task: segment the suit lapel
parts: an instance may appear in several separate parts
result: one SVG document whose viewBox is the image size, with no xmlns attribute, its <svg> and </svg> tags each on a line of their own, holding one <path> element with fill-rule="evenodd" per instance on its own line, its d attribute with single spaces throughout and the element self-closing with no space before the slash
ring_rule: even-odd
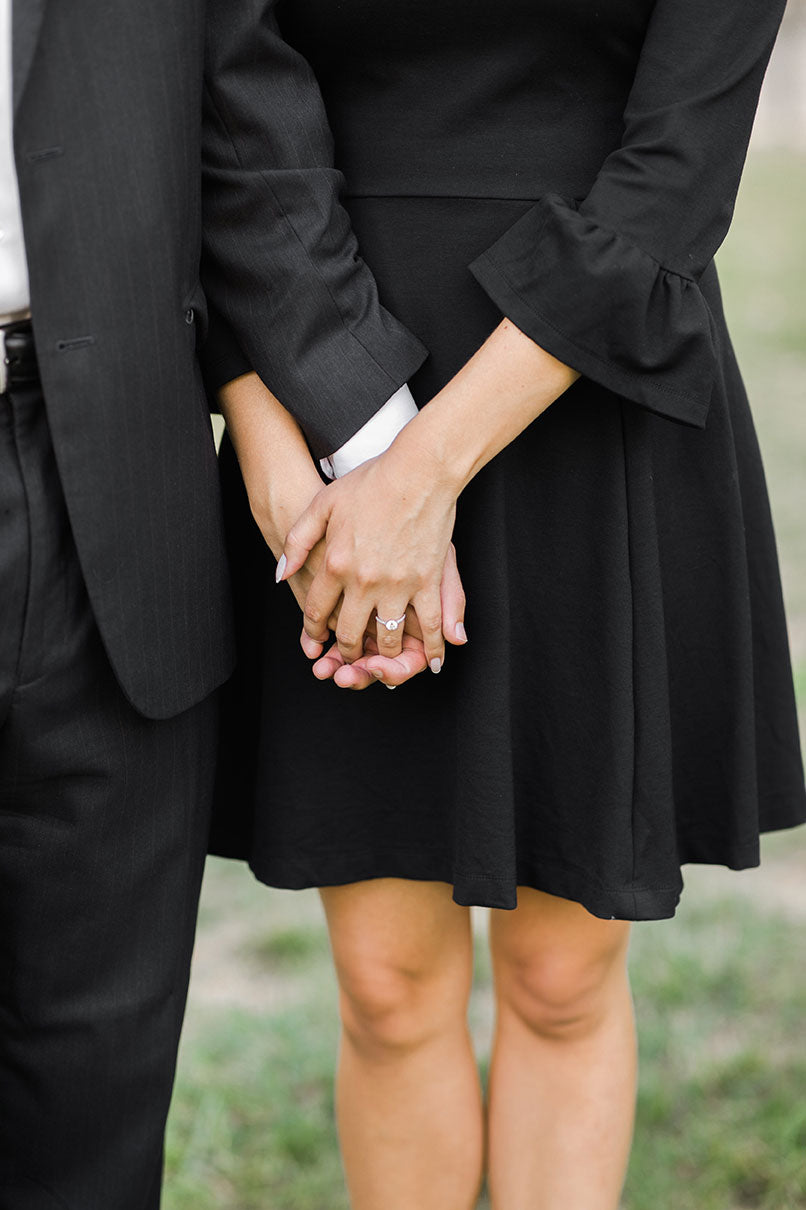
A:
<svg viewBox="0 0 806 1210">
<path fill-rule="evenodd" d="M 23 94 L 35 52 L 43 16 L 47 0 L 12 0 L 12 47 L 14 112 L 16 112 Z"/>
</svg>

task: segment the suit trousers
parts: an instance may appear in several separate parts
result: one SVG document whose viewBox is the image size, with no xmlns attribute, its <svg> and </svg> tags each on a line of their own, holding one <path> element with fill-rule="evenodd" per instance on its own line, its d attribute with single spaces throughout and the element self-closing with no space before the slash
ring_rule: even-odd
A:
<svg viewBox="0 0 806 1210">
<path fill-rule="evenodd" d="M 26 385 L 0 397 L 0 1210 L 157 1210 L 160 1200 L 163 1139 L 186 996 L 198 900 L 208 833 L 218 711 L 216 695 L 169 720 L 149 721 L 130 707 L 117 684 L 94 622 L 70 529 L 40 387 Z"/>
</svg>

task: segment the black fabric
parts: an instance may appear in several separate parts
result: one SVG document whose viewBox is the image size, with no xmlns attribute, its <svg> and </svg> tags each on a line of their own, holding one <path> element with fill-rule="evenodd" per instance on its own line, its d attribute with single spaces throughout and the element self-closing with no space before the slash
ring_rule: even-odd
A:
<svg viewBox="0 0 806 1210">
<path fill-rule="evenodd" d="M 421 365 L 427 351 L 379 304 L 373 279 L 361 259 L 345 212 L 339 201 L 344 179 L 332 166 L 332 142 L 316 84 L 305 61 L 277 33 L 274 0 L 242 5 L 236 14 L 230 1 L 217 0 L 207 11 L 208 72 L 205 83 L 203 226 L 205 288 L 230 325 L 244 353 L 269 387 L 300 422 L 317 457 L 328 454 L 345 442 Z"/>
<path fill-rule="evenodd" d="M 106 648 L 128 698 L 149 717 L 168 717 L 207 695 L 232 669 L 231 617 L 216 465 L 207 401 L 196 356 L 207 326 L 207 299 L 201 286 L 202 192 L 205 206 L 204 274 L 207 287 L 261 373 L 282 385 L 282 399 L 321 444 L 333 449 L 353 433 L 424 358 L 421 346 L 379 307 L 372 277 L 355 257 L 352 237 L 337 205 L 338 186 L 318 92 L 303 63 L 257 27 L 273 3 L 232 5 L 231 0 L 111 0 L 24 0 L 14 4 L 15 143 L 37 347 L 56 455 L 88 589 Z M 237 120 L 240 133 L 234 145 L 226 122 Z"/>
<path fill-rule="evenodd" d="M 727 232 L 761 83 L 784 8 L 784 0 L 758 6 L 724 0 L 704 6 L 697 0 L 622 0 L 602 10 L 559 0 L 508 0 L 494 7 L 480 0 L 405 0 L 392 14 L 367 0 L 326 7 L 317 0 L 282 0 L 279 12 L 285 34 L 312 59 L 336 134 L 339 161 L 351 196 L 451 196 L 532 199 L 535 207 L 474 262 L 472 271 L 500 309 L 546 349 L 609 389 L 674 419 L 701 426 L 707 414 L 715 368 L 713 322 L 696 284 Z"/>
<path fill-rule="evenodd" d="M 0 576 L 3 586 L 0 637 L 0 1210 L 158 1210 L 163 1133 L 186 994 L 197 902 L 208 830 L 218 712 L 215 696 L 169 720 L 146 720 L 128 704 L 111 670 L 90 607 L 67 516 L 40 389 L 23 387 L 0 399 Z"/>
<path fill-rule="evenodd" d="M 162 1143 L 187 982 L 197 897 L 208 832 L 218 722 L 214 692 L 233 667 L 232 619 L 216 457 L 197 350 L 206 332 L 207 300 L 201 285 L 202 191 L 207 211 L 204 254 L 207 282 L 259 369 L 283 374 L 284 400 L 317 439 L 335 445 L 356 430 L 425 356 L 420 344 L 379 307 L 374 282 L 357 258 L 345 219 L 341 244 L 321 236 L 338 225 L 337 181 L 315 82 L 296 56 L 264 41 L 259 80 L 247 66 L 260 41 L 257 19 L 273 7 L 220 0 L 14 0 L 13 21 L 15 148 L 42 390 L 15 386 L 0 407 L 0 1210 L 158 1210 Z M 229 142 L 224 122 L 234 113 L 261 135 Z M 292 337 L 272 335 L 279 316 L 293 325 Z M 322 282 L 338 282 L 339 306 Z M 282 308 L 293 294 L 304 314 Z M 297 340 L 306 340 L 307 359 L 296 358 Z M 245 258 L 253 275 L 236 271 Z"/>
<path fill-rule="evenodd" d="M 39 374 L 32 328 L 29 320 L 3 326 L 3 347 L 5 351 L 6 382 L 9 389 L 15 386 L 31 384 L 39 382 Z"/>
<path fill-rule="evenodd" d="M 200 357 L 206 386 L 209 394 L 212 408 L 216 408 L 215 392 L 222 386 L 243 374 L 251 372 L 253 366 L 243 352 L 231 328 L 215 308 L 211 308 L 209 331 Z"/>
<path fill-rule="evenodd" d="M 380 170 L 401 157 L 413 188 L 429 194 L 430 132 L 467 105 L 466 122 L 455 127 L 456 160 L 462 164 L 473 113 L 488 113 L 510 127 L 499 179 L 521 165 L 511 141 L 521 138 L 525 157 L 538 141 L 557 170 L 541 180 L 541 198 L 349 196 L 347 203 L 362 251 L 386 304 L 428 347 L 432 356 L 411 383 L 421 406 L 457 371 L 501 319 L 497 289 L 479 285 L 481 257 L 504 277 L 518 270 L 526 308 L 536 307 L 577 346 L 595 350 L 583 378 L 472 481 L 459 503 L 456 540 L 468 597 L 468 647 L 451 652 L 439 678 L 427 674 L 392 694 L 379 687 L 351 695 L 315 681 L 296 643 L 301 617 L 288 589 L 272 585 L 272 563 L 249 516 L 230 449 L 221 457 L 241 648 L 241 668 L 229 691 L 216 832 L 219 849 L 248 855 L 257 876 L 272 885 L 299 887 L 390 876 L 448 881 L 458 901 L 511 909 L 523 884 L 579 901 L 597 915 L 641 920 L 672 915 L 682 887 L 681 865 L 693 861 L 743 867 L 757 864 L 759 833 L 804 822 L 806 803 L 779 575 L 763 472 L 744 389 L 725 324 L 709 234 L 699 239 L 704 215 L 726 216 L 722 185 L 741 159 L 752 113 L 743 78 L 730 86 L 743 99 L 735 113 L 707 104 L 733 76 L 733 60 L 718 61 L 691 85 L 707 110 L 690 122 L 684 101 L 674 104 L 667 134 L 682 122 L 680 140 L 665 151 L 647 114 L 653 172 L 632 146 L 623 156 L 642 184 L 623 182 L 622 229 L 611 237 L 582 206 L 565 204 L 578 146 L 556 135 L 555 115 L 583 110 L 597 126 L 589 141 L 614 140 L 607 105 L 598 118 L 588 74 L 576 66 L 591 39 L 606 61 L 629 7 L 510 3 L 491 21 L 476 6 L 403 4 L 388 27 L 361 1 L 285 0 L 283 27 L 313 61 L 324 86 L 338 149 Z M 747 42 L 739 59 L 755 89 L 776 20 L 728 0 L 708 7 L 706 50 L 691 5 L 657 0 L 644 49 L 632 42 L 632 77 L 676 79 L 685 34 L 703 69 L 731 12 Z M 549 115 L 544 126 L 527 125 L 507 70 L 519 55 L 541 56 L 543 30 L 556 51 L 556 24 L 563 28 L 562 56 L 534 80 Z M 719 162 L 665 190 L 653 167 L 694 159 L 715 122 L 724 144 Z M 418 130 L 421 158 L 411 160 L 407 108 L 428 77 L 434 124 Z M 656 243 L 645 248 L 627 203 L 659 194 Z M 350 140 L 393 109 L 399 123 L 358 147 Z M 615 197 L 604 150 L 594 197 Z M 672 205 L 689 197 L 695 215 L 675 223 Z M 663 393 L 686 402 L 671 424 Z M 681 240 L 668 272 L 655 262 Z M 612 67 L 612 94 L 624 87 L 623 68 Z M 653 226 L 649 206 L 640 210 L 643 238 Z M 310 735 L 324 748 L 321 761 L 310 760 Z M 410 56 L 406 39 L 417 37 L 423 53 Z M 495 89 L 489 86 L 493 60 L 502 73 Z M 356 44 L 345 66 L 340 53 L 350 40 Z M 417 34 L 399 26 L 417 16 Z"/>
</svg>

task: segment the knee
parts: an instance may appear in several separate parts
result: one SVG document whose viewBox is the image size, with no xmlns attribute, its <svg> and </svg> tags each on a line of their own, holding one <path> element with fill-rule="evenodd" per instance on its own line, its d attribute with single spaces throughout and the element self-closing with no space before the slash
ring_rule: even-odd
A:
<svg viewBox="0 0 806 1210">
<path fill-rule="evenodd" d="M 377 1056 L 392 1055 L 417 1049 L 438 1035 L 462 1015 L 456 988 L 448 987 L 444 978 L 434 972 L 406 968 L 385 962 L 352 968 L 349 972 L 340 971 L 340 999 L 342 1023 L 345 1035 L 352 1045 L 363 1053 Z"/>
<path fill-rule="evenodd" d="M 611 960 L 599 958 L 587 961 L 583 958 L 566 955 L 550 958 L 505 962 L 497 971 L 498 995 L 502 1010 L 511 1014 L 533 1034 L 551 1041 L 575 1041 L 594 1034 L 607 1018 L 616 1000 L 629 995 L 624 957 L 620 954 Z"/>
</svg>

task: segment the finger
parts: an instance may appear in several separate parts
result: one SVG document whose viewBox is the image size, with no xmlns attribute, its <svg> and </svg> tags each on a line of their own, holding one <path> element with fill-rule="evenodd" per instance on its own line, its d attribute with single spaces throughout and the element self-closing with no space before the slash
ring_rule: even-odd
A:
<svg viewBox="0 0 806 1210">
<path fill-rule="evenodd" d="M 457 564 L 455 546 L 451 543 L 444 567 L 440 590 L 442 613 L 442 626 L 444 638 L 453 645 L 462 645 L 467 642 L 467 635 L 464 624 L 466 598 Z"/>
<path fill-rule="evenodd" d="M 363 658 L 351 664 L 343 664 L 337 671 L 333 678 L 335 683 L 341 688 L 351 690 L 364 690 L 377 683 L 377 679 L 366 669 Z"/>
<path fill-rule="evenodd" d="M 365 658 L 377 654 L 377 644 L 373 634 L 369 631 L 365 634 L 364 643 L 364 656 L 353 665 L 346 665 L 338 648 L 338 644 L 334 643 L 328 650 L 313 666 L 314 675 L 321 680 L 333 678 L 338 670 L 343 669 L 357 668 L 366 671 L 364 666 Z"/>
<path fill-rule="evenodd" d="M 312 670 L 315 677 L 320 680 L 332 679 L 340 668 L 344 666 L 344 662 L 339 652 L 337 643 L 334 643 L 313 665 Z"/>
<path fill-rule="evenodd" d="M 322 655 L 324 646 L 323 642 L 315 640 L 309 637 L 303 627 L 300 638 L 300 644 L 305 655 L 311 660 L 318 660 Z"/>
<path fill-rule="evenodd" d="M 410 647 L 407 643 L 399 656 L 391 660 L 381 656 L 370 657 L 365 662 L 365 666 L 372 676 L 389 687 L 397 687 L 425 670 L 428 666 L 423 646 L 414 641 Z"/>
<path fill-rule="evenodd" d="M 441 599 L 437 588 L 420 592 L 411 603 L 416 612 L 422 635 L 422 641 L 428 665 L 433 673 L 440 673 L 444 661 L 445 651 Z"/>
<path fill-rule="evenodd" d="M 341 586 L 337 579 L 323 567 L 318 572 L 311 583 L 305 602 L 303 613 L 304 628 L 308 636 L 315 641 L 322 643 L 326 642 L 330 634 L 329 624 L 333 614 L 338 612 L 341 595 Z"/>
<path fill-rule="evenodd" d="M 364 635 L 364 649 L 361 657 L 352 663 L 345 663 L 342 659 L 341 654 L 336 646 L 335 656 L 338 661 L 338 665 L 334 670 L 332 679 L 341 688 L 353 690 L 363 690 L 378 682 L 366 668 L 366 658 L 377 654 L 377 644 L 373 633 L 369 629 Z"/>
<path fill-rule="evenodd" d="M 299 571 L 304 565 L 310 553 L 319 541 L 325 536 L 331 509 L 331 500 L 325 488 L 314 497 L 306 510 L 288 532 L 282 553 L 276 569 L 276 579 L 278 583 Z"/>
<path fill-rule="evenodd" d="M 306 657 L 312 660 L 316 660 L 323 655 L 324 642 L 310 638 L 303 627 L 300 638 L 300 644 Z M 335 631 L 337 620 L 337 613 L 333 613 L 329 619 L 327 625 L 330 632 Z"/>
<path fill-rule="evenodd" d="M 421 640 L 422 634 L 418 619 L 415 611 L 410 606 L 407 610 L 405 629 L 406 634 L 411 636 L 416 639 Z"/>
<path fill-rule="evenodd" d="M 388 658 L 394 658 L 401 653 L 406 621 L 406 605 L 383 603 L 376 611 L 374 618 L 376 638 L 379 653 Z"/>
<path fill-rule="evenodd" d="M 370 598 L 347 594 L 340 610 L 336 631 L 336 637 L 340 653 L 345 663 L 351 663 L 363 656 L 365 635 L 374 611 Z"/>
</svg>

